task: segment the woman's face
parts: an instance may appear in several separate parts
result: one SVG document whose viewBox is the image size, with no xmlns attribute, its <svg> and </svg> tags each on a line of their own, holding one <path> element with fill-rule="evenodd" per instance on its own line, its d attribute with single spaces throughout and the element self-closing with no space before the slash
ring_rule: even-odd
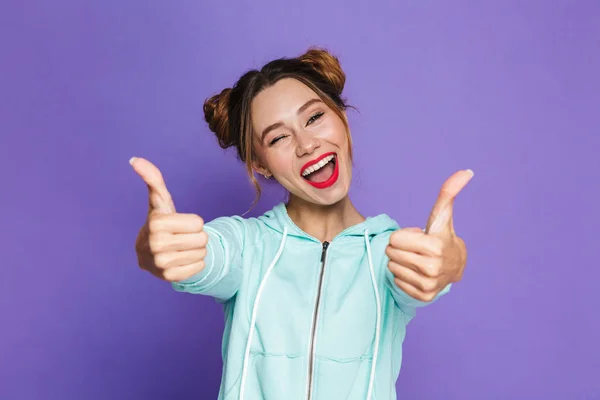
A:
<svg viewBox="0 0 600 400">
<path fill-rule="evenodd" d="M 349 157 L 349 143 L 345 125 L 335 112 L 322 102 L 318 95 L 307 86 L 296 79 L 286 78 L 259 93 L 252 102 L 251 107 L 252 122 L 254 131 L 254 148 L 258 157 L 255 169 L 260 173 L 272 176 L 292 194 L 306 201 L 321 205 L 329 205 L 337 203 L 347 195 L 351 180 L 351 161 Z"/>
</svg>

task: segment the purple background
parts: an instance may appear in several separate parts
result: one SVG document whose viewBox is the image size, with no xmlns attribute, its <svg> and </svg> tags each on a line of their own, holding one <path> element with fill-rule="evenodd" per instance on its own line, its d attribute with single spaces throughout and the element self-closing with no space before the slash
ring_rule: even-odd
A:
<svg viewBox="0 0 600 400">
<path fill-rule="evenodd" d="M 600 5 L 597 1 L 403 1 L 386 3 L 361 1 L 244 1 L 230 7 L 229 2 L 165 1 L 8 1 L 0 5 L 0 194 L 3 216 L 0 226 L 0 399 L 112 399 L 215 399 L 221 372 L 220 346 L 223 323 L 221 308 L 210 298 L 181 294 L 137 268 L 132 244 L 146 213 L 146 189 L 127 163 L 131 156 L 145 156 L 161 167 L 180 211 L 200 213 L 205 219 L 245 212 L 254 194 L 233 152 L 222 152 L 203 122 L 202 100 L 234 82 L 241 73 L 275 57 L 297 55 L 313 44 L 326 46 L 339 55 L 348 76 L 346 95 L 361 112 L 349 111 L 357 156 L 352 198 L 364 214 L 388 213 L 403 226 L 424 224 L 442 182 L 458 168 L 473 168 L 475 177 L 456 201 L 454 224 L 470 248 L 467 275 L 444 300 L 420 312 L 409 328 L 397 393 L 405 399 L 600 399 L 599 239 Z M 271 186 L 252 216 L 261 213 L 283 198 L 280 190 Z"/>
</svg>

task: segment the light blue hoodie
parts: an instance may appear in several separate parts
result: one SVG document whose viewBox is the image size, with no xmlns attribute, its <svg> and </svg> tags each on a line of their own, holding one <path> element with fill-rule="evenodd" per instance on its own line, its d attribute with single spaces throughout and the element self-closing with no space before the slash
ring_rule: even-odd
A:
<svg viewBox="0 0 600 400">
<path fill-rule="evenodd" d="M 415 315 L 416 308 L 426 304 L 407 295 L 395 285 L 393 276 L 387 267 L 388 260 L 385 251 L 391 233 L 400 227 L 385 214 L 372 217 L 343 231 L 329 243 L 322 243 L 297 227 L 289 217 L 285 205 L 281 203 L 258 218 L 222 217 L 205 224 L 205 230 L 209 236 L 204 270 L 190 279 L 173 284 L 175 290 L 212 296 L 224 304 L 225 326 L 222 349 L 224 364 L 219 400 L 245 399 L 250 400 L 266 399 L 271 400 L 396 399 L 395 384 L 400 370 L 406 326 Z M 449 284 L 440 294 L 446 293 L 450 288 Z"/>
</svg>

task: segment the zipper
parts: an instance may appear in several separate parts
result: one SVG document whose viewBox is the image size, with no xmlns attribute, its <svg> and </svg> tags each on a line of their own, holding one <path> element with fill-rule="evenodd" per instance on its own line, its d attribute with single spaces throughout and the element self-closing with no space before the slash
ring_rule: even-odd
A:
<svg viewBox="0 0 600 400">
<path fill-rule="evenodd" d="M 313 380 L 315 345 L 315 340 L 319 311 L 321 294 L 324 276 L 326 258 L 327 250 L 330 244 L 328 241 L 323 242 L 320 263 L 321 263 L 321 267 L 318 285 L 317 295 L 315 305 L 313 316 L 310 344 L 308 375 L 308 386 L 307 399 L 312 400 Z"/>
</svg>

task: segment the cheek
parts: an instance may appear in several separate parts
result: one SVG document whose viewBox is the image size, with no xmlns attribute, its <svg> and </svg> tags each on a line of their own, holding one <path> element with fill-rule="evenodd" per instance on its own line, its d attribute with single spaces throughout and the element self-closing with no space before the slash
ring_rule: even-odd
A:
<svg viewBox="0 0 600 400">
<path fill-rule="evenodd" d="M 349 140 L 345 125 L 340 121 L 339 121 L 331 125 L 328 135 L 328 140 L 344 151 L 348 152 L 349 148 Z"/>
<path fill-rule="evenodd" d="M 281 153 L 283 154 L 275 153 L 277 154 L 270 154 L 266 159 L 267 164 L 266 165 L 269 170 L 274 174 L 279 175 L 285 175 L 291 171 L 292 167 L 291 162 L 293 159 L 290 155 Z"/>
</svg>

